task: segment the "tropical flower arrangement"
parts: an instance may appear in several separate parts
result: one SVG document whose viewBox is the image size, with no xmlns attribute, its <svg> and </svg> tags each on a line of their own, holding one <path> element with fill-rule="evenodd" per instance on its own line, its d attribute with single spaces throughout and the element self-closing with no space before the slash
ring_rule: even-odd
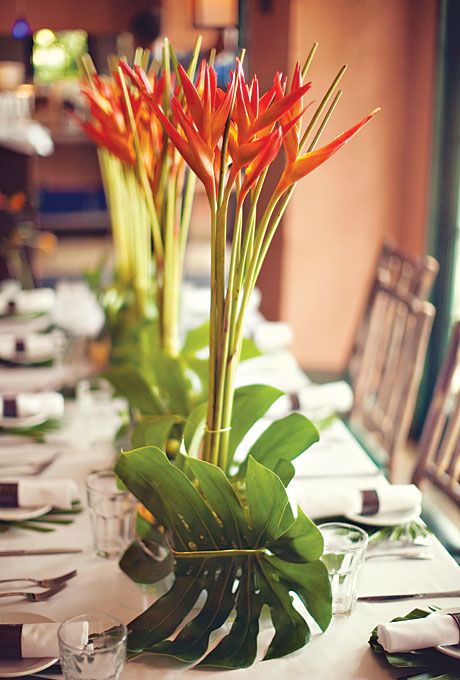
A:
<svg viewBox="0 0 460 680">
<path fill-rule="evenodd" d="M 235 389 L 235 376 L 243 344 L 243 323 L 248 302 L 271 242 L 297 182 L 335 153 L 374 116 L 377 110 L 327 144 L 318 148 L 318 141 L 341 95 L 335 91 L 345 69 L 341 69 L 306 125 L 303 98 L 311 86 L 303 83 L 316 48 L 315 44 L 303 68 L 297 65 L 290 83 L 278 72 L 270 89 L 261 95 L 256 75 L 248 84 L 239 61 L 225 91 L 217 87 L 215 69 L 203 61 L 195 79 L 180 66 L 175 66 L 175 89 L 171 97 L 163 97 L 161 81 L 149 79 L 139 65 L 132 69 L 123 63 L 118 70 L 124 93 L 134 84 L 144 106 L 150 107 L 174 148 L 204 185 L 211 209 L 211 295 L 207 397 L 185 416 L 172 413 L 154 416 L 139 424 L 133 435 L 133 450 L 122 452 L 114 468 L 122 481 L 164 528 L 169 557 L 159 561 L 148 522 L 143 533 L 121 559 L 121 566 L 135 581 L 154 584 L 174 569 L 174 583 L 164 595 L 130 625 L 128 648 L 134 654 L 150 652 L 170 655 L 187 663 L 233 668 L 249 666 L 256 657 L 260 619 L 268 610 L 275 633 L 264 658 L 276 658 L 306 645 L 312 633 L 305 618 L 293 605 L 293 592 L 323 631 L 331 620 L 331 596 L 327 572 L 320 559 L 323 547 L 321 534 L 300 509 L 292 509 L 285 489 L 294 475 L 292 460 L 319 439 L 315 426 L 298 412 L 272 422 L 265 430 L 258 422 L 282 392 L 265 384 Z M 286 161 L 266 206 L 262 203 L 261 192 L 269 173 L 276 172 L 274 161 L 283 147 Z M 176 455 L 170 459 L 165 455 L 166 444 L 179 419 L 183 421 Z M 255 424 L 261 433 L 247 452 L 243 438 Z M 232 232 L 228 278 L 226 274 L 226 242 Z M 229 199 L 236 192 L 235 220 L 230 220 Z M 220 630 L 220 640 L 210 649 L 210 634 Z M 196 604 L 203 589 L 207 599 L 201 608 Z"/>
</svg>

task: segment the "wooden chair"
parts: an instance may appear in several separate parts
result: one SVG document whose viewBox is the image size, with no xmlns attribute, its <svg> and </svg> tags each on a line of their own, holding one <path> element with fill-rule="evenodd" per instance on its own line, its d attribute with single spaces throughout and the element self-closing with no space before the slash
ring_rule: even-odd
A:
<svg viewBox="0 0 460 680">
<path fill-rule="evenodd" d="M 347 371 L 353 388 L 356 384 L 361 367 L 365 347 L 368 341 L 370 319 L 377 301 L 377 293 L 384 287 L 405 295 L 411 294 L 422 300 L 428 299 L 437 275 L 439 267 L 438 262 L 432 256 L 423 256 L 416 259 L 411 259 L 405 256 L 389 243 L 385 243 L 382 248 L 377 265 L 375 278 L 366 307 L 357 331 L 354 345 Z"/>
<path fill-rule="evenodd" d="M 406 442 L 413 416 L 428 343 L 435 312 L 434 306 L 412 293 L 409 285 L 395 287 L 392 282 L 385 282 L 378 278 L 375 286 L 373 303 L 369 314 L 367 335 L 357 373 L 353 384 L 354 402 L 350 416 L 350 426 L 353 431 L 378 461 L 387 465 L 391 478 L 394 472 L 394 462 L 399 450 Z"/>
<path fill-rule="evenodd" d="M 429 480 L 433 484 L 452 500 L 460 510 L 460 321 L 454 327 L 447 354 L 438 378 L 418 447 L 419 454 L 412 481 L 419 486 Z"/>
<path fill-rule="evenodd" d="M 447 353 L 439 374 L 418 447 L 418 456 L 412 482 L 428 491 L 424 496 L 422 517 L 460 565 L 460 321 L 454 327 Z"/>
</svg>

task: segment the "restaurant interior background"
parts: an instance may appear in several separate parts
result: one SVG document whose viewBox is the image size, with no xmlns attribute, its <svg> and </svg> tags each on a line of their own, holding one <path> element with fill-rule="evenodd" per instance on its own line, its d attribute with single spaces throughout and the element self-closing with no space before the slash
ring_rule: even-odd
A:
<svg viewBox="0 0 460 680">
<path fill-rule="evenodd" d="M 319 41 L 319 52 L 311 69 L 312 99 L 318 100 L 339 66 L 348 64 L 341 105 L 329 125 L 328 135 L 330 139 L 377 105 L 383 108 L 381 115 L 346 151 L 311 176 L 297 190 L 258 282 L 263 294 L 262 310 L 268 318 L 288 321 L 294 329 L 294 352 L 305 370 L 336 375 L 346 366 L 358 321 L 365 304 L 383 239 L 390 238 L 406 255 L 415 256 L 430 251 L 444 261 L 436 290 L 438 314 L 433 340 L 440 354 L 450 326 L 458 183 L 454 152 L 448 138 L 454 131 L 458 96 L 450 85 L 459 69 L 454 40 L 448 35 L 459 4 L 427 0 L 245 0 L 233 9 L 239 16 L 239 45 L 248 48 L 247 70 L 258 75 L 264 87 L 276 68 L 290 73 L 296 60 L 302 61 L 314 41 Z M 0 61 L 22 63 L 22 70 L 9 63 L 0 65 L 0 84 L 3 102 L 11 91 L 30 102 L 31 115 L 50 130 L 54 151 L 48 155 L 23 155 L 16 123 L 3 105 L 0 129 L 0 187 L 3 192 L 26 190 L 36 228 L 54 233 L 59 238 L 56 250 L 36 257 L 36 275 L 44 281 L 58 275 L 77 276 L 82 268 L 96 266 L 109 242 L 109 230 L 95 148 L 87 141 L 67 111 L 81 107 L 76 73 L 67 54 L 89 49 L 99 68 L 103 69 L 108 53 L 128 53 L 133 39 L 127 32 L 134 14 L 149 8 L 161 16 L 161 35 L 167 35 L 180 54 L 187 55 L 197 34 L 203 34 L 203 52 L 217 45 L 223 63 L 237 48 L 234 26 L 205 28 L 196 13 L 202 7 L 225 9 L 232 4 L 187 0 L 97 0 L 2 0 L 0 7 Z M 207 210 L 204 192 L 197 202 L 193 218 L 188 273 L 199 277 L 206 273 Z M 437 135 L 439 116 L 444 116 L 443 135 Z M 437 189 L 442 186 L 443 208 L 437 205 Z M 440 357 L 433 356 L 433 373 Z M 448 116 L 441 108 L 449 101 Z"/>
</svg>

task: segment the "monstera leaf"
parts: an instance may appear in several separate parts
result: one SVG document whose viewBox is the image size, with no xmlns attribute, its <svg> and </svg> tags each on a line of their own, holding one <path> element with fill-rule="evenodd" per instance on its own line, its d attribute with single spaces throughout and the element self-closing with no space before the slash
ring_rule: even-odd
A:
<svg viewBox="0 0 460 680">
<path fill-rule="evenodd" d="M 129 625 L 129 650 L 136 653 L 147 651 L 171 656 L 190 664 L 196 663 L 230 669 L 250 666 L 255 661 L 261 614 L 268 609 L 275 632 L 265 655 L 266 659 L 281 657 L 302 647 L 309 641 L 311 633 L 308 623 L 293 605 L 291 593 L 295 593 L 322 630 L 326 630 L 331 618 L 331 595 L 327 571 L 320 559 L 323 547 L 322 535 L 300 509 L 295 518 L 282 483 L 278 476 L 250 456 L 244 481 L 244 504 L 221 468 L 199 460 L 183 456 L 180 466 L 170 463 L 164 453 L 155 447 L 145 447 L 121 454 L 115 469 L 125 484 L 165 528 L 175 562 L 175 580 L 169 591 Z M 230 629 L 210 652 L 209 642 L 212 632 L 221 628 L 227 620 Z M 207 592 L 206 602 L 200 611 L 193 610 L 203 589 Z M 151 581 L 155 581 L 156 562 L 151 560 Z M 193 612 L 194 618 L 183 625 Z M 167 639 L 179 630 L 173 640 Z M 161 566 L 156 577 L 161 579 Z"/>
</svg>

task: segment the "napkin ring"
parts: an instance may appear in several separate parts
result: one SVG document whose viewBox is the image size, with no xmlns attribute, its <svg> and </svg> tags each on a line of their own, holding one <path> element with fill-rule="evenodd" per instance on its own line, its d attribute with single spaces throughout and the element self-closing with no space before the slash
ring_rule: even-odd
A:
<svg viewBox="0 0 460 680">
<path fill-rule="evenodd" d="M 3 417 L 17 417 L 17 405 L 15 397 L 3 397 Z"/>
<path fill-rule="evenodd" d="M 2 624 L 0 627 L 0 659 L 5 659 L 9 658 L 20 659 L 22 658 L 21 640 L 22 632 L 22 624 Z"/>
<path fill-rule="evenodd" d="M 289 396 L 290 406 L 292 411 L 298 411 L 301 409 L 301 405 L 299 395 L 296 393 L 289 393 L 288 398 Z"/>
<path fill-rule="evenodd" d="M 379 509 L 379 498 L 377 492 L 374 490 L 361 490 L 362 500 L 362 507 L 361 514 L 364 516 L 374 515 L 378 513 Z"/>
<path fill-rule="evenodd" d="M 18 483 L 0 483 L 0 506 L 7 507 L 18 507 Z"/>
</svg>

